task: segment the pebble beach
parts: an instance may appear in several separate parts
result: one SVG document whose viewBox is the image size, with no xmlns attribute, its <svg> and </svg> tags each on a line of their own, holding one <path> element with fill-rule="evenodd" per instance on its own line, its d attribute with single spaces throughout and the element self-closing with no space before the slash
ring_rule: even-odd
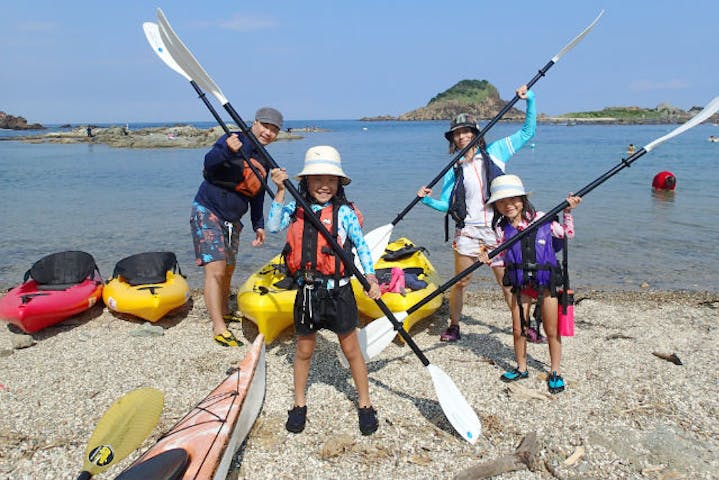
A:
<svg viewBox="0 0 719 480">
<path fill-rule="evenodd" d="M 371 397 L 381 424 L 375 435 L 363 437 L 357 427 L 356 394 L 351 378 L 338 361 L 339 342 L 331 332 L 320 333 L 308 385 L 308 424 L 303 434 L 289 434 L 283 426 L 292 403 L 292 362 L 295 348 L 291 328 L 267 347 L 267 385 L 264 406 L 249 436 L 237 454 L 228 479 L 334 479 L 387 478 L 396 479 L 482 478 L 476 472 L 513 455 L 524 438 L 536 434 L 537 450 L 530 464 L 492 478 L 511 479 L 591 478 L 602 479 L 719 479 L 719 377 L 714 370 L 719 358 L 719 295 L 711 292 L 623 292 L 577 291 L 575 310 L 575 336 L 563 338 L 562 372 L 568 386 L 563 394 L 549 395 L 546 380 L 549 359 L 546 345 L 528 345 L 530 378 L 510 385 L 499 382 L 500 373 L 515 366 L 509 315 L 497 290 L 470 292 L 462 321 L 462 340 L 454 345 L 438 342 L 448 316 L 446 301 L 437 313 L 417 323 L 409 333 L 431 362 L 450 376 L 480 417 L 483 434 L 473 446 L 459 438 L 443 414 L 429 372 L 406 345 L 396 340 L 369 367 Z M 30 336 L 19 335 L 3 324 L 0 337 L 0 479 L 73 479 L 82 469 L 84 449 L 99 419 L 112 402 L 132 389 L 150 385 L 165 392 L 165 406 L 158 426 L 140 448 L 96 478 L 114 478 L 224 378 L 226 369 L 241 358 L 258 331 L 250 321 L 229 324 L 243 344 L 240 348 L 224 348 L 211 341 L 211 329 L 200 291 L 194 291 L 191 303 L 154 324 L 111 313 L 100 304 L 85 313 Z"/>
</svg>

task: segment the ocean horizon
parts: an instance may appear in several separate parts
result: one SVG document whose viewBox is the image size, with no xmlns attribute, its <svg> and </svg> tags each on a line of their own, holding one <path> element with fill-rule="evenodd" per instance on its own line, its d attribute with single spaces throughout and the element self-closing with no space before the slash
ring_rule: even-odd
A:
<svg viewBox="0 0 719 480">
<path fill-rule="evenodd" d="M 129 255 L 147 251 L 169 250 L 175 252 L 193 289 L 202 287 L 202 269 L 195 266 L 188 221 L 191 203 L 201 179 L 202 160 L 207 149 L 118 149 L 99 144 L 34 144 L 2 140 L 0 147 L 3 227 L 0 234 L 0 288 L 6 289 L 21 282 L 23 275 L 39 257 L 62 250 L 85 250 L 94 256 L 105 279 L 109 278 L 116 262 Z M 647 288 L 659 290 L 719 291 L 719 256 L 712 244 L 719 231 L 719 197 L 712 173 L 719 158 L 719 144 L 706 141 L 710 135 L 719 135 L 717 125 L 702 124 L 658 147 L 588 194 L 575 212 L 576 236 L 569 248 L 571 282 L 574 289 L 630 290 Z M 317 127 L 328 131 L 302 132 L 304 139 L 271 144 L 267 151 L 293 175 L 301 170 L 305 150 L 314 145 L 333 145 L 341 152 L 344 167 L 353 180 L 346 193 L 365 214 L 365 232 L 390 222 L 414 198 L 418 187 L 429 182 L 450 160 L 443 135 L 446 121 L 288 120 L 284 128 Z M 639 148 L 674 129 L 678 125 L 584 125 L 568 126 L 540 123 L 532 143 L 517 153 L 507 165 L 507 172 L 521 176 L 536 208 L 546 211 L 562 202 L 568 192 L 578 190 L 620 163 L 629 143 Z M 444 243 L 444 215 L 418 203 L 394 229 L 392 239 L 405 237 L 429 250 L 430 259 L 445 281 L 454 274 L 450 242 Z M 249 245 L 254 235 L 243 233 L 233 286 L 237 286 L 282 249 L 284 234 L 268 234 L 266 246 L 255 248 Z M 673 171 L 679 182 L 675 194 L 655 194 L 650 188 L 653 175 L 664 170 Z M 130 129 L 187 124 L 209 129 L 213 122 L 129 122 Z M 486 136 L 490 142 L 516 131 L 522 124 L 498 123 Z M 496 284 L 485 267 L 477 270 L 471 288 L 492 288 Z M 52 131 L 60 125 L 37 131 L 0 131 L 4 138 Z"/>
</svg>

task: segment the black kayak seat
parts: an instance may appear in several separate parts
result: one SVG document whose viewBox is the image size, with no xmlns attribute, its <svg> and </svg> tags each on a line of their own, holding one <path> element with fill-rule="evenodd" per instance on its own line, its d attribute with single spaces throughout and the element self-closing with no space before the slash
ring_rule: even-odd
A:
<svg viewBox="0 0 719 480">
<path fill-rule="evenodd" d="M 408 257 L 414 254 L 419 251 L 426 252 L 426 248 L 409 243 L 396 250 L 385 250 L 385 254 L 381 258 L 386 261 L 394 261 L 403 259 Z"/>
<path fill-rule="evenodd" d="M 189 454 L 185 449 L 179 448 L 175 448 L 161 453 L 149 459 L 135 465 L 120 474 L 115 480 L 174 480 L 182 478 L 189 463 Z"/>
<path fill-rule="evenodd" d="M 117 262 L 111 278 L 115 278 L 122 276 L 124 280 L 132 286 L 162 283 L 166 282 L 166 275 L 168 271 L 178 272 L 179 268 L 175 254 L 172 252 L 146 252 L 129 256 Z"/>
<path fill-rule="evenodd" d="M 94 259 L 89 253 L 82 251 L 65 251 L 48 255 L 35 262 L 31 268 L 25 273 L 24 282 L 31 278 L 36 281 L 39 290 L 63 290 L 80 283 L 97 272 L 99 278 L 99 271 Z"/>
</svg>

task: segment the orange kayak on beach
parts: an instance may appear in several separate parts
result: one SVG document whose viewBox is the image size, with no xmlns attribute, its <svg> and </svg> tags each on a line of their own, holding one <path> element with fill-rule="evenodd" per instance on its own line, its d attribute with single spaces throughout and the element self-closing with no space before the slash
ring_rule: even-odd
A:
<svg viewBox="0 0 719 480">
<path fill-rule="evenodd" d="M 228 473 L 233 457 L 247 436 L 261 410 L 264 400 L 266 376 L 265 359 L 265 346 L 263 337 L 260 333 L 248 350 L 244 358 L 225 379 L 125 471 L 118 476 L 116 480 L 137 480 L 151 478 L 157 480 L 180 479 L 209 479 L 224 480 Z"/>
</svg>

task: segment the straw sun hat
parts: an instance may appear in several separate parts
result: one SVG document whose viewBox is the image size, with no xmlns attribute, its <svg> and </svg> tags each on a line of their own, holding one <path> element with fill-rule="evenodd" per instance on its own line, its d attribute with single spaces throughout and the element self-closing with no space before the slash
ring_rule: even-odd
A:
<svg viewBox="0 0 719 480">
<path fill-rule="evenodd" d="M 310 175 L 331 175 L 340 177 L 343 185 L 348 185 L 351 181 L 350 177 L 343 171 L 339 152 L 334 148 L 330 146 L 317 146 L 309 148 L 305 155 L 304 167 L 302 171 L 295 176 L 299 181 L 302 177 Z"/>
<path fill-rule="evenodd" d="M 490 190 L 491 194 L 487 203 L 492 204 L 499 200 L 507 198 L 525 196 L 531 195 L 527 193 L 520 178 L 515 175 L 508 174 L 496 177 L 490 184 Z"/>
</svg>

